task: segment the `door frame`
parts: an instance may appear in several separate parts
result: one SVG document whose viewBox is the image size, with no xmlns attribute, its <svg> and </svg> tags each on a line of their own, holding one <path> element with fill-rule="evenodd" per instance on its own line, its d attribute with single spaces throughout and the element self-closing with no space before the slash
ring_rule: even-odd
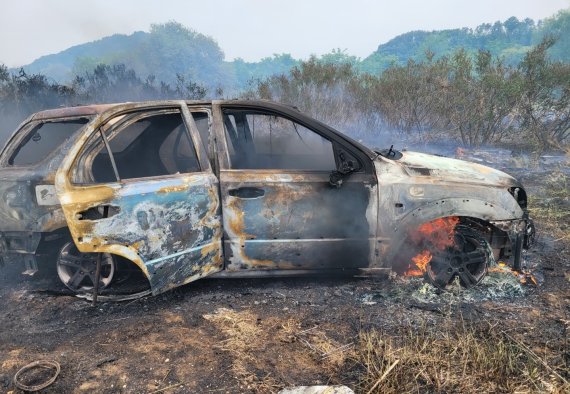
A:
<svg viewBox="0 0 570 394">
<path fill-rule="evenodd" d="M 204 178 L 208 187 L 209 202 L 208 215 L 218 218 L 218 224 L 214 224 L 212 241 L 206 246 L 208 255 L 217 256 L 201 277 L 213 274 L 223 269 L 223 252 L 221 246 L 221 207 L 219 199 L 219 182 L 212 170 L 206 150 L 201 142 L 200 136 L 189 109 L 186 101 L 161 101 L 152 103 L 130 103 L 114 106 L 100 114 L 86 127 L 83 133 L 70 149 L 56 173 L 55 181 L 56 189 L 71 235 L 79 251 L 86 253 L 109 253 L 124 257 L 137 265 L 150 281 L 151 275 L 145 261 L 137 249 L 137 245 L 127 244 L 107 243 L 105 237 L 83 237 L 95 226 L 87 220 L 80 221 L 76 214 L 93 207 L 102 205 L 119 195 L 124 188 L 139 188 L 138 194 L 143 195 L 151 190 L 145 190 L 145 184 L 151 189 L 161 186 L 160 193 L 176 193 L 189 188 L 198 178 Z M 95 184 L 74 184 L 70 179 L 84 148 L 103 125 L 113 118 L 124 114 L 148 111 L 155 112 L 168 109 L 177 109 L 180 114 L 197 156 L 200 167 L 200 173 L 182 173 L 123 180 L 118 179 L 114 182 Z M 108 152 L 112 165 L 116 168 L 113 156 L 104 137 L 103 141 Z M 170 286 L 152 292 L 156 294 L 176 286 Z M 181 256 L 175 253 L 163 258 Z"/>
<path fill-rule="evenodd" d="M 285 173 L 306 176 L 313 178 L 322 178 L 326 171 L 288 170 L 249 169 L 231 169 L 229 152 L 224 127 L 223 108 L 241 110 L 261 111 L 278 115 L 297 123 L 324 137 L 332 142 L 336 165 L 338 170 L 338 155 L 341 150 L 345 150 L 358 160 L 362 167 L 360 171 L 351 174 L 347 182 L 365 182 L 371 185 L 369 206 L 366 212 L 366 217 L 369 227 L 369 250 L 368 261 L 370 266 L 377 264 L 379 252 L 378 223 L 378 181 L 372 159 L 369 155 L 351 143 L 351 139 L 332 130 L 322 123 L 303 114 L 294 108 L 290 108 L 270 103 L 250 103 L 242 101 L 236 102 L 220 101 L 212 101 L 213 131 L 216 154 L 215 159 L 217 176 L 220 182 L 220 200 L 222 204 L 222 212 L 224 227 L 224 256 L 230 256 L 234 253 L 229 249 L 232 241 L 226 224 L 236 220 L 236 218 L 228 218 L 224 208 L 227 196 L 222 195 L 227 176 L 238 175 L 247 172 L 255 174 L 255 179 L 260 180 L 265 176 L 270 177 L 281 171 Z M 231 276 L 232 272 L 226 272 L 227 276 Z M 249 181 L 244 176 L 244 182 Z M 291 272 L 295 269 L 290 268 Z"/>
</svg>

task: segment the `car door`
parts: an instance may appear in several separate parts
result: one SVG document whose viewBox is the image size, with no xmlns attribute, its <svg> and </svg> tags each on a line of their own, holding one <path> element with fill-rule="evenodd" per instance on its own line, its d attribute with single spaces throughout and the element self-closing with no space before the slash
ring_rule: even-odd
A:
<svg viewBox="0 0 570 394">
<path fill-rule="evenodd" d="M 156 108 L 132 105 L 123 108 L 88 127 L 86 133 L 72 149 L 56 175 L 56 188 L 73 240 L 81 252 L 106 252 L 122 256 L 136 263 L 148 277 L 153 295 L 219 271 L 223 268 L 221 240 L 221 214 L 218 193 L 218 181 L 211 168 L 197 129 L 187 107 L 183 103 Z"/>
<path fill-rule="evenodd" d="M 217 142 L 224 229 L 224 248 L 226 271 L 283 269 L 290 270 L 340 270 L 367 267 L 375 258 L 377 187 L 373 170 L 359 152 L 329 130 L 310 125 L 307 119 L 295 111 L 284 112 L 256 106 L 224 104 L 213 107 Z M 342 167 L 353 174 L 342 176 L 343 184 L 339 187 L 331 186 L 330 176 Z"/>
</svg>

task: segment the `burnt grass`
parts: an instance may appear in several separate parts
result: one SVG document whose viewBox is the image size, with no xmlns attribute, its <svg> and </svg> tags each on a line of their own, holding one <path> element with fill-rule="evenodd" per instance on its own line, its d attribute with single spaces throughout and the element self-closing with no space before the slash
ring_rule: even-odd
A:
<svg viewBox="0 0 570 394">
<path fill-rule="evenodd" d="M 11 381 L 19 368 L 35 360 L 50 359 L 61 363 L 61 373 L 54 384 L 41 391 L 45 393 L 143 393 L 274 392 L 291 385 L 344 384 L 359 392 L 470 392 L 568 392 L 570 356 L 570 257 L 569 217 L 560 204 L 550 199 L 546 176 L 533 176 L 530 170 L 523 181 L 530 191 L 540 195 L 531 202 L 539 234 L 538 244 L 525 257 L 539 280 L 540 285 L 494 289 L 495 282 L 476 292 L 455 290 L 448 294 L 441 294 L 423 286 L 420 280 L 404 278 L 371 278 L 204 279 L 159 296 L 118 303 L 104 302 L 94 307 L 85 300 L 66 294 L 54 278 L 35 280 L 22 279 L 16 266 L 6 266 L 0 272 L 0 392 L 20 392 Z M 512 284 L 512 275 L 505 272 L 506 281 Z M 560 195 L 568 199 L 568 189 Z"/>
</svg>

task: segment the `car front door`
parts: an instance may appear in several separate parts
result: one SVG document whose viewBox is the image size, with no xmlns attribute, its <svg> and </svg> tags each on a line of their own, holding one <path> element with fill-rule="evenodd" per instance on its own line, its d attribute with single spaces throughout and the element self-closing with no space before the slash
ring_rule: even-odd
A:
<svg viewBox="0 0 570 394">
<path fill-rule="evenodd" d="M 73 240 L 81 252 L 104 252 L 122 256 L 137 264 L 148 277 L 153 295 L 219 271 L 223 268 L 221 216 L 217 178 L 213 173 L 194 121 L 187 107 L 181 103 L 162 107 L 127 106 L 91 125 L 66 158 L 56 176 L 56 188 Z"/>
<path fill-rule="evenodd" d="M 252 270 L 339 270 L 366 267 L 375 259 L 377 184 L 373 171 L 356 151 L 330 131 L 316 128 L 308 123 L 306 118 L 261 107 L 221 104 L 213 107 L 217 143 L 224 229 L 224 252 L 227 271 Z M 343 182 L 339 187 L 330 186 L 330 174 L 342 168 L 351 175 L 340 176 Z"/>
</svg>

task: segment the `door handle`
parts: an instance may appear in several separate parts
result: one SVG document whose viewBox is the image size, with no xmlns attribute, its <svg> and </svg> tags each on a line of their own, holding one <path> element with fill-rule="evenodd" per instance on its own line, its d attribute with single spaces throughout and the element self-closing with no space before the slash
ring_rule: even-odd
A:
<svg viewBox="0 0 570 394">
<path fill-rule="evenodd" d="M 263 197 L 265 193 L 264 189 L 253 187 L 242 187 L 235 189 L 230 189 L 228 192 L 230 196 L 239 198 L 244 199 L 253 199 Z"/>
</svg>

